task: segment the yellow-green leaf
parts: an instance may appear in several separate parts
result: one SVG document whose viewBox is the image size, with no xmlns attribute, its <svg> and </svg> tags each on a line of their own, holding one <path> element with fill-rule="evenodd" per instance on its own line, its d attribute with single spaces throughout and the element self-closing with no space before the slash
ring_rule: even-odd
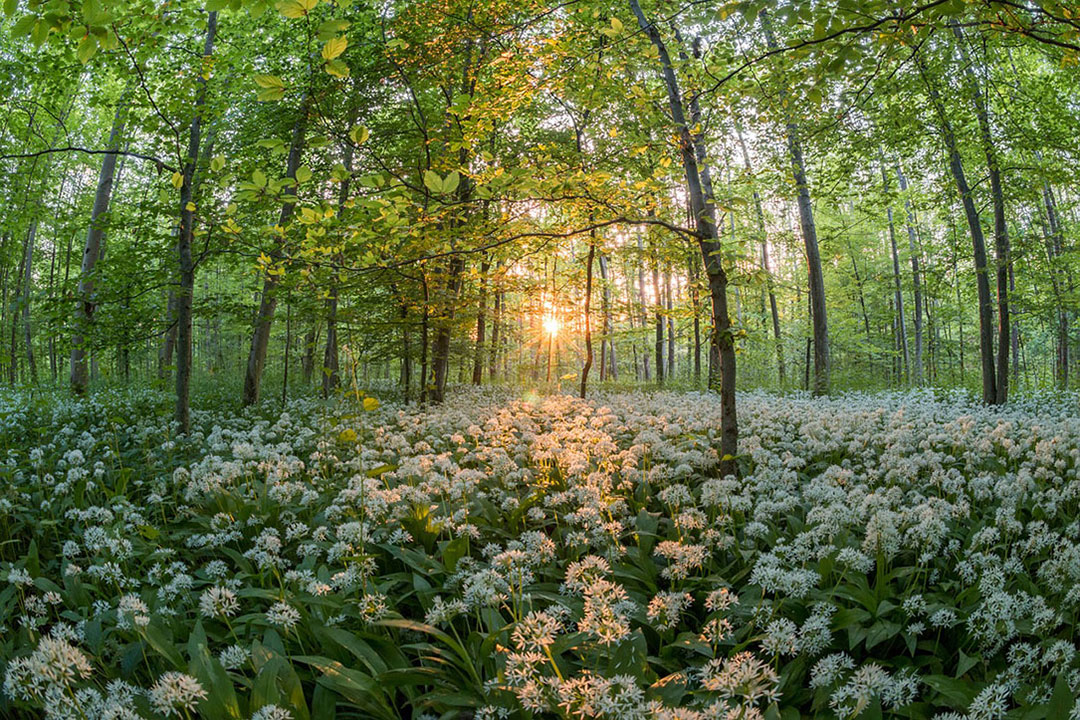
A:
<svg viewBox="0 0 1080 720">
<path fill-rule="evenodd" d="M 261 74 L 253 77 L 256 84 L 263 88 L 269 89 L 278 88 L 284 88 L 284 82 L 280 77 L 273 75 Z"/>
<path fill-rule="evenodd" d="M 77 56 L 80 62 L 84 64 L 88 62 L 94 55 L 97 51 L 98 47 L 97 41 L 95 36 L 91 34 L 86 34 L 79 43 L 77 49 Z"/>
<path fill-rule="evenodd" d="M 174 172 L 171 178 L 171 181 L 174 187 L 178 190 L 182 188 L 184 182 L 184 178 L 182 174 L 178 172 Z"/>
<path fill-rule="evenodd" d="M 442 179 L 438 174 L 431 170 L 426 170 L 423 179 L 426 187 L 431 191 L 435 193 L 438 193 L 442 192 Z"/>
<path fill-rule="evenodd" d="M 324 68 L 326 72 L 336 77 L 348 77 L 350 73 L 349 67 L 344 62 L 339 59 L 335 59 L 326 62 Z"/>
<path fill-rule="evenodd" d="M 349 135 L 352 141 L 357 145 L 362 145 L 369 137 L 370 133 L 367 127 L 357 126 L 352 129 Z"/>
<path fill-rule="evenodd" d="M 334 37 L 327 41 L 323 48 L 321 53 L 323 58 L 328 61 L 336 58 L 342 54 L 346 48 L 348 43 L 346 38 L 342 37 Z"/>
<path fill-rule="evenodd" d="M 263 101 L 272 102 L 280 100 L 284 97 L 284 88 L 277 87 L 279 88 L 268 88 L 260 90 L 257 95 L 257 101 Z"/>
</svg>

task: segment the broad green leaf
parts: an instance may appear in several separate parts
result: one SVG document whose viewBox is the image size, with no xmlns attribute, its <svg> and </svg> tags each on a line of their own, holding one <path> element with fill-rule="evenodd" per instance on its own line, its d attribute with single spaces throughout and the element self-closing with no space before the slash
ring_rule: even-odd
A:
<svg viewBox="0 0 1080 720">
<path fill-rule="evenodd" d="M 453 193 L 458 187 L 460 183 L 460 174 L 456 171 L 452 171 L 442 182 L 442 193 Z"/>
<path fill-rule="evenodd" d="M 96 53 L 98 48 L 98 44 L 96 38 L 93 34 L 86 34 L 79 43 L 77 49 L 77 56 L 80 62 L 84 64 L 88 62 Z"/>
<path fill-rule="evenodd" d="M 327 61 L 332 60 L 340 56 L 344 51 L 348 44 L 347 39 L 343 37 L 334 37 L 327 41 L 321 52 L 322 57 Z"/>
<path fill-rule="evenodd" d="M 348 77 L 350 73 L 350 69 L 344 62 L 339 59 L 335 59 L 329 61 L 324 64 L 324 68 L 327 73 L 336 77 Z"/>
<path fill-rule="evenodd" d="M 442 193 L 442 179 L 438 174 L 431 170 L 427 170 L 424 174 L 423 179 L 424 183 L 428 190 L 434 193 Z"/>
</svg>

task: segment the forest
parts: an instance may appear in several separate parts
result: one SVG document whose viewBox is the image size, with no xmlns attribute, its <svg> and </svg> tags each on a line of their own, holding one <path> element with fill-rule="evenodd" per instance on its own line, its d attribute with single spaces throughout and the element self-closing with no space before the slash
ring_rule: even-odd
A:
<svg viewBox="0 0 1080 720">
<path fill-rule="evenodd" d="M 1080 4 L 1051 0 L 1 0 L 0 70 L 0 717 L 70 720 L 246 720 L 579 718 L 1080 720 L 1080 140 Z"/>
</svg>

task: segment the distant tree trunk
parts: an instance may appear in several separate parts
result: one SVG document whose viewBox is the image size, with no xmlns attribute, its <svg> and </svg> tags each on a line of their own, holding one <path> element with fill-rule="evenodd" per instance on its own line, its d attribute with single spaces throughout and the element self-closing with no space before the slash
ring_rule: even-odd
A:
<svg viewBox="0 0 1080 720">
<path fill-rule="evenodd" d="M 429 341 L 430 293 L 426 272 L 422 271 L 421 277 L 423 296 L 421 330 L 421 350 L 420 403 L 426 404 L 429 394 L 429 375 L 428 371 Z"/>
<path fill-rule="evenodd" d="M 318 325 L 312 324 L 305 336 L 304 341 L 304 352 L 302 365 L 304 385 L 307 386 L 311 384 L 315 365 L 315 349 L 318 342 Z"/>
<path fill-rule="evenodd" d="M 246 368 L 243 393 L 243 405 L 248 406 L 258 402 L 262 377 L 276 304 L 276 289 L 280 279 L 277 274 L 267 272 L 264 278 L 262 294 Z M 295 180 L 296 172 L 299 167 L 305 139 L 305 135 L 310 97 L 304 96 L 293 131 L 287 162 L 286 177 Z M 291 185 L 282 190 L 283 201 L 277 225 L 283 228 L 289 223 L 294 211 L 296 199 L 295 186 Z"/>
<path fill-rule="evenodd" d="M 583 400 L 586 396 L 588 378 L 593 362 L 593 348 L 591 326 L 591 307 L 593 272 L 593 265 L 596 252 L 596 243 L 595 230 L 590 236 L 589 249 L 586 262 L 586 278 L 584 312 L 584 325 L 586 352 L 586 358 L 582 370 L 580 386 L 580 396 Z"/>
<path fill-rule="evenodd" d="M 403 388 L 404 397 L 407 402 L 411 396 L 412 370 L 411 340 L 408 322 L 408 304 L 405 297 L 401 296 L 398 302 L 399 318 L 401 322 L 402 340 L 401 374 L 400 381 Z"/>
<path fill-rule="evenodd" d="M 667 358 L 667 377 L 670 379 L 674 377 L 675 371 L 675 338 L 673 312 L 673 303 L 670 264 L 665 271 L 664 278 L 664 287 L 666 299 L 667 345 L 668 349 Z"/>
<path fill-rule="evenodd" d="M 429 397 L 432 402 L 441 403 L 444 399 L 448 379 L 452 326 L 455 314 L 455 306 L 459 298 L 461 282 L 465 267 L 464 259 L 456 255 L 449 259 L 443 303 L 436 325 L 435 339 L 433 347 L 433 382 Z M 462 184 L 468 182 L 463 178 Z"/>
<path fill-rule="evenodd" d="M 721 424 L 720 475 L 737 475 L 738 430 L 736 408 L 736 358 L 727 302 L 727 275 L 722 263 L 722 246 L 720 242 L 713 191 L 704 137 L 701 132 L 701 114 L 696 94 L 691 96 L 689 122 L 685 114 L 683 98 L 668 50 L 656 26 L 646 18 L 637 0 L 628 0 L 641 28 L 657 50 L 662 77 L 667 93 L 672 120 L 677 131 L 680 153 L 685 175 L 687 194 L 693 214 L 695 237 L 700 249 L 708 278 L 713 311 L 713 335 L 718 363 L 719 389 L 712 378 L 711 388 L 720 390 Z"/>
<path fill-rule="evenodd" d="M 983 403 L 996 404 L 998 399 L 993 341 L 994 335 L 993 303 L 991 298 L 984 236 L 978 211 L 975 205 L 970 187 L 967 182 L 955 135 L 936 87 L 926 76 L 924 68 L 920 61 L 919 66 L 931 100 L 936 108 L 948 157 L 948 165 L 961 199 L 972 240 L 974 260 L 976 269 L 980 328 L 980 352 L 982 372 Z"/>
<path fill-rule="evenodd" d="M 502 319 L 503 291 L 499 288 L 498 281 L 498 271 L 499 265 L 497 262 L 496 269 L 496 276 L 494 280 L 494 300 L 492 330 L 490 343 L 488 376 L 490 381 L 495 380 L 498 373 L 499 347 Z"/>
<path fill-rule="evenodd" d="M 112 193 L 121 136 L 124 130 L 124 115 L 127 99 L 126 94 L 116 111 L 107 146 L 108 152 L 104 154 L 85 242 L 76 300 L 70 362 L 70 382 L 72 391 L 77 395 L 85 394 L 89 379 L 86 348 L 87 336 L 91 329 L 95 307 L 95 267 L 101 253 L 105 216 L 108 211 Z"/>
<path fill-rule="evenodd" d="M 701 373 L 701 345 L 700 326 L 701 304 L 698 283 L 697 264 L 691 256 L 689 276 L 689 281 L 691 289 L 691 301 L 694 315 L 693 320 L 693 377 L 695 386 L 700 385 Z"/>
<path fill-rule="evenodd" d="M 326 344 L 323 356 L 323 368 L 321 380 L 322 398 L 328 398 L 339 385 L 340 379 L 339 339 L 337 326 L 339 299 L 339 279 L 336 267 L 332 274 L 325 306 L 327 326 Z M 338 198 L 338 214 L 342 215 L 349 197 L 354 156 L 354 144 L 346 141 L 343 153 L 343 166 L 347 172 L 339 187 Z M 357 111 L 355 105 L 348 116 L 350 126 L 355 122 Z M 335 256 L 335 262 L 338 266 L 344 262 L 340 253 Z"/>
<path fill-rule="evenodd" d="M 783 345 L 775 289 L 775 284 L 770 265 L 765 219 L 760 195 L 755 185 L 752 190 L 752 195 L 759 238 L 761 263 L 765 278 L 770 308 L 778 371 L 779 384 L 782 389 L 786 384 L 786 374 Z M 742 134 L 741 123 L 736 123 L 736 132 L 747 173 L 752 173 L 752 167 L 746 144 Z"/>
<path fill-rule="evenodd" d="M 655 358 L 656 378 L 659 385 L 663 385 L 665 374 L 664 351 L 664 325 L 663 304 L 659 275 L 659 261 L 656 255 L 655 247 L 653 247 L 652 268 L 652 282 L 654 297 L 655 343 Z"/>
<path fill-rule="evenodd" d="M 615 352 L 612 335 L 612 322 L 611 295 L 606 258 L 601 251 L 599 258 L 599 263 L 602 285 L 603 337 L 601 343 L 600 378 L 601 382 L 609 379 L 614 380 L 616 374 L 614 369 L 615 363 Z"/>
<path fill-rule="evenodd" d="M 903 376 L 910 382 L 910 369 L 902 289 L 898 251 L 893 213 L 891 205 L 891 201 L 888 197 L 889 188 L 887 170 L 884 163 L 884 156 L 882 152 L 881 163 L 881 172 L 887 205 L 887 218 L 893 268 L 897 331 L 902 357 Z"/>
<path fill-rule="evenodd" d="M 33 252 L 38 224 L 36 218 L 31 224 L 25 244 L 24 267 L 24 273 L 22 285 L 22 296 L 20 301 L 22 313 L 27 364 L 32 385 L 36 385 L 38 381 L 37 370 L 32 341 L 31 316 L 32 276 L 32 268 Z"/>
<path fill-rule="evenodd" d="M 193 355 L 193 330 L 192 317 L 195 268 L 192 253 L 194 233 L 194 177 L 199 156 L 202 113 L 206 96 L 206 77 L 201 74 L 197 77 L 198 94 L 195 104 L 195 111 L 190 127 L 188 148 L 181 174 L 183 179 L 180 192 L 180 224 L 177 245 L 179 264 L 179 285 L 176 304 L 177 316 L 177 345 L 175 418 L 181 434 L 187 434 L 190 429 L 190 385 Z M 212 57 L 217 25 L 217 12 L 209 12 L 204 47 L 204 59 Z"/>
<path fill-rule="evenodd" d="M 788 147 L 796 188 L 800 222 L 805 245 L 809 282 L 809 291 L 813 330 L 814 373 L 813 394 L 818 395 L 828 394 L 830 385 L 830 360 L 823 274 L 816 228 L 797 122 L 789 116 L 786 125 Z M 777 44 L 773 35 L 767 12 L 763 10 L 760 15 L 768 46 L 772 50 L 777 50 Z M 781 89 L 780 95 L 781 105 L 786 102 L 787 93 Z"/>
<path fill-rule="evenodd" d="M 1063 390 L 1068 388 L 1069 368 L 1069 315 L 1064 305 L 1063 296 L 1068 280 L 1068 271 L 1062 260 L 1064 249 L 1063 236 L 1058 215 L 1056 199 L 1052 186 L 1045 180 L 1042 185 L 1042 192 L 1048 227 L 1047 253 L 1051 272 L 1051 281 L 1057 306 L 1055 379 L 1059 388 Z M 1036 152 L 1036 157 L 1041 163 L 1041 155 Z"/>
<path fill-rule="evenodd" d="M 923 303 L 919 254 L 915 230 L 916 222 L 910 199 L 907 195 L 908 186 L 906 178 L 898 162 L 895 167 L 901 193 L 905 194 L 904 200 L 906 216 L 906 226 L 909 242 L 910 261 L 912 269 L 914 310 L 912 315 L 914 328 L 914 343 L 913 374 L 912 379 L 915 385 L 921 385 L 923 381 L 923 325 L 922 321 Z"/>
<path fill-rule="evenodd" d="M 993 210 L 996 263 L 998 326 L 998 344 L 994 404 L 1004 404 L 1007 400 L 1009 375 L 1009 359 L 1011 351 L 1009 305 L 1009 274 L 1011 265 L 1010 248 L 1000 167 L 994 142 L 987 108 L 966 47 L 963 31 L 955 22 L 950 22 L 965 65 L 964 74 L 975 110 L 987 165 Z"/>
<path fill-rule="evenodd" d="M 648 323 L 644 289 L 645 287 L 645 276 L 644 272 L 645 262 L 645 258 L 643 244 L 643 240 L 640 233 L 637 233 L 637 244 L 639 253 L 638 274 L 638 293 L 640 325 L 643 330 L 647 328 Z M 646 349 L 642 354 L 643 374 L 643 378 L 645 382 L 651 381 L 651 375 L 649 354 Z M 647 334 L 645 334 L 646 346 L 647 349 Z"/>
<path fill-rule="evenodd" d="M 176 338 L 176 308 L 177 298 L 175 289 L 170 287 L 167 297 L 166 314 L 166 331 L 159 351 L 158 376 L 159 380 L 165 380 L 169 368 L 172 364 Z"/>
<path fill-rule="evenodd" d="M 482 384 L 484 353 L 486 349 L 486 314 L 488 274 L 490 264 L 486 258 L 481 261 L 480 272 L 480 291 L 478 301 L 478 309 L 476 329 L 476 338 L 474 350 L 474 359 L 472 371 L 472 385 L 478 385 Z"/>
</svg>

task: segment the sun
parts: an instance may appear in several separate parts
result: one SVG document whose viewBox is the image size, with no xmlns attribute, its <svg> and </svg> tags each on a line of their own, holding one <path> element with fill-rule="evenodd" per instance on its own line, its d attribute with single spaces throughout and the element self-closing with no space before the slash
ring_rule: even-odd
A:
<svg viewBox="0 0 1080 720">
<path fill-rule="evenodd" d="M 552 336 L 557 335 L 562 325 L 558 318 L 551 316 L 546 316 L 543 320 L 543 327 L 546 333 Z"/>
</svg>

